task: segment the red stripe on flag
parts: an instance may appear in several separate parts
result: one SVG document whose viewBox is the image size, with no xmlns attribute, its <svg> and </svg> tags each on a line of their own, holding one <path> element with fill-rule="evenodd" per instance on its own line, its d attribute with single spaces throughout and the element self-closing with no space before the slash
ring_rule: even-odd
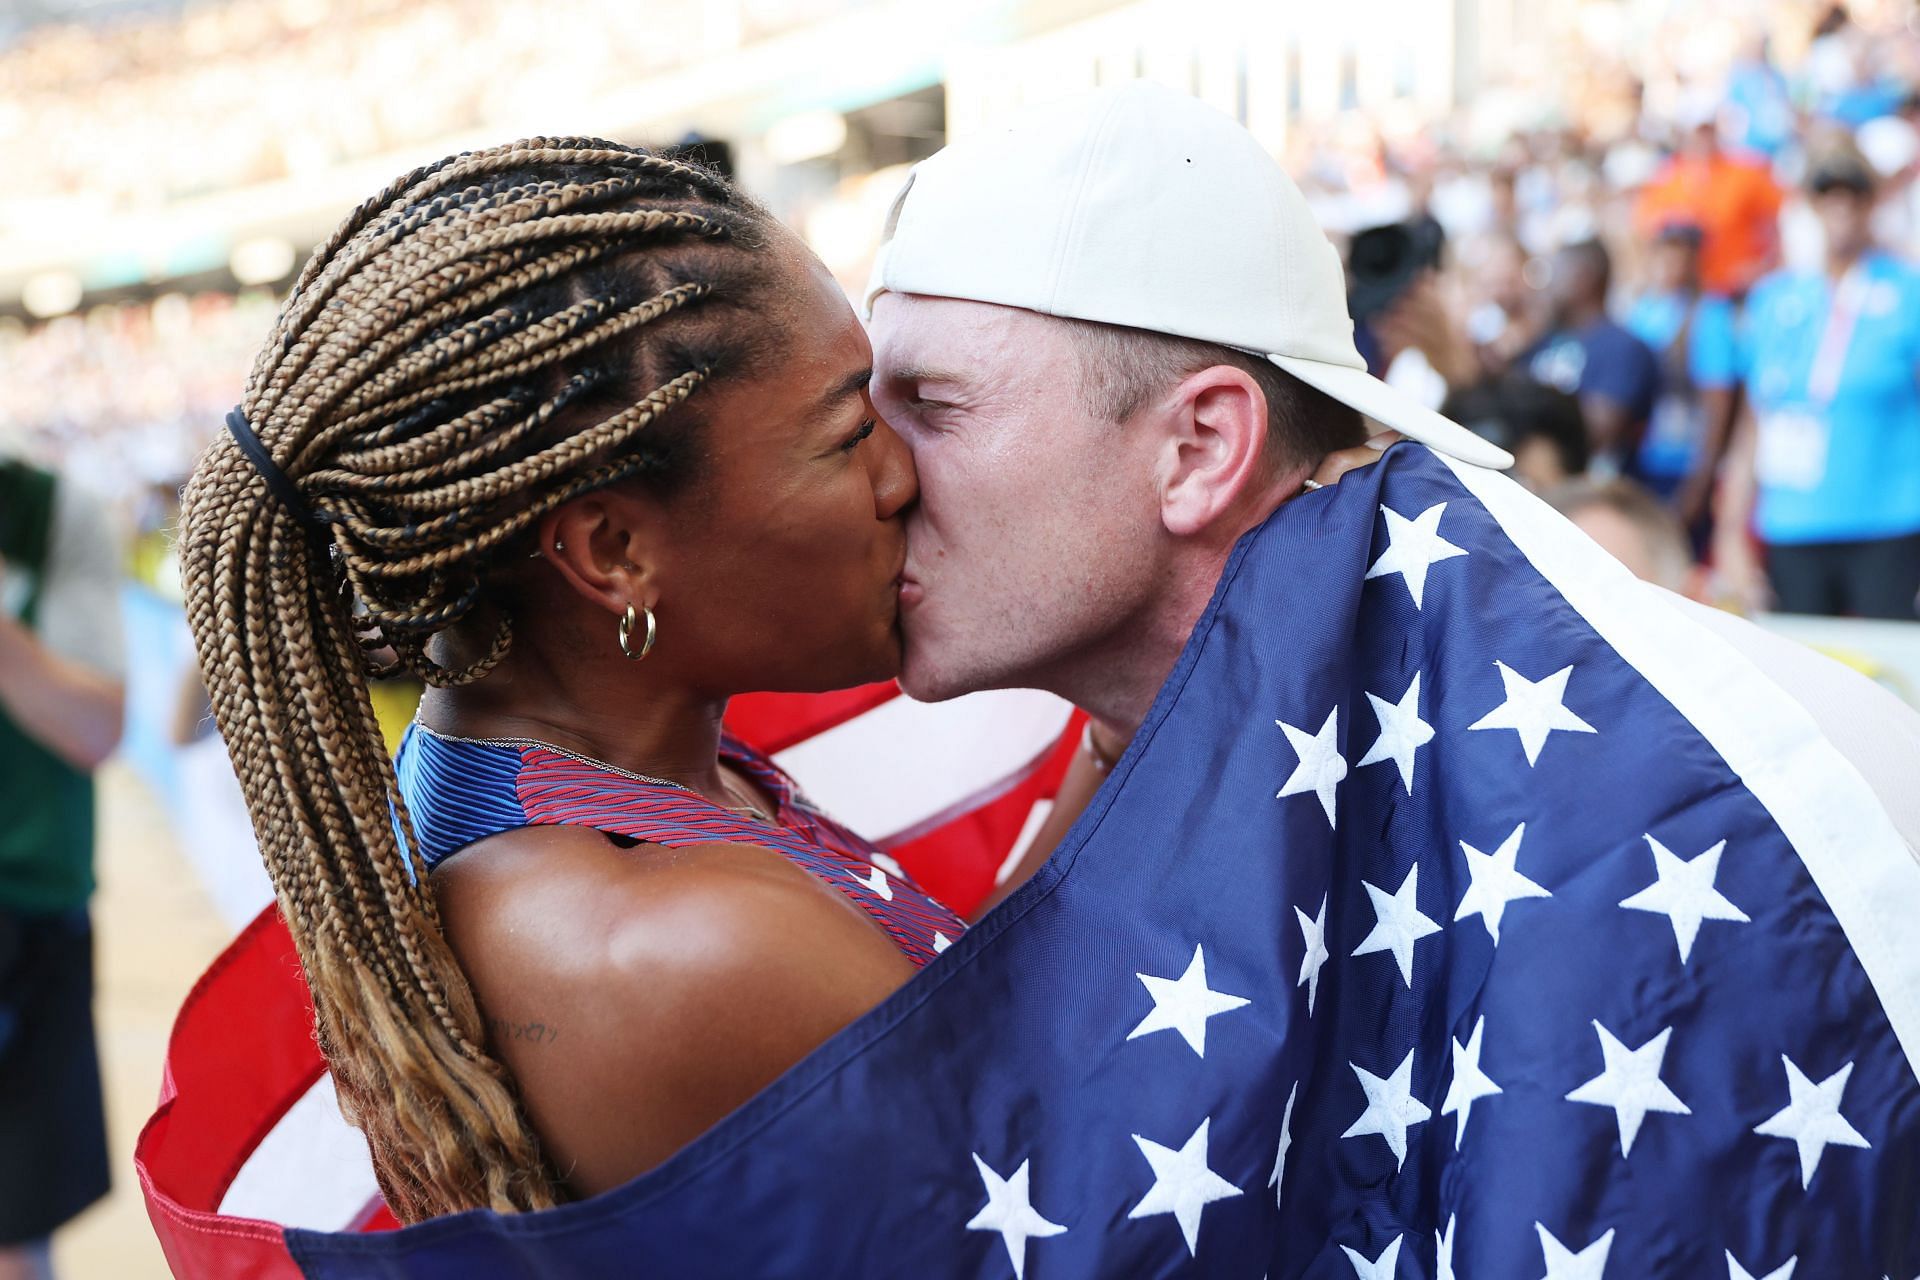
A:
<svg viewBox="0 0 1920 1280">
<path fill-rule="evenodd" d="M 313 1012 L 291 939 L 274 907 L 266 910 L 228 947 L 187 996 L 170 1036 L 160 1104 L 136 1142 L 135 1164 L 151 1219 L 176 1280 L 300 1280 L 302 1272 L 286 1248 L 283 1228 L 272 1223 L 218 1214 L 221 1198 L 259 1141 L 321 1076 L 325 1066 L 313 1037 Z"/>
<path fill-rule="evenodd" d="M 852 719 L 901 695 L 897 684 L 890 681 L 827 693 L 761 693 L 738 696 L 730 701 L 725 721 L 728 730 L 769 757 Z"/>
<path fill-rule="evenodd" d="M 1053 798 L 1072 763 L 1085 718 L 1076 714 L 1062 738 L 1027 776 L 994 799 L 954 815 L 926 833 L 896 845 L 889 843 L 889 851 L 927 892 L 965 918 L 994 890 L 996 873 L 1013 848 L 1036 802 Z"/>
</svg>

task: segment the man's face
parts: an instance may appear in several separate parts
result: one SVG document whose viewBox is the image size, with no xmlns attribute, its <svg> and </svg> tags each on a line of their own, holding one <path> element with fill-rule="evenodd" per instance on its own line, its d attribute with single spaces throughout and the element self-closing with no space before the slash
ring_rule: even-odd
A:
<svg viewBox="0 0 1920 1280">
<path fill-rule="evenodd" d="M 1873 202 L 1871 195 L 1844 186 L 1837 186 L 1814 195 L 1812 204 L 1822 226 L 1828 253 L 1852 256 L 1863 251 L 1870 244 Z"/>
<path fill-rule="evenodd" d="M 1673 294 L 1692 287 L 1697 275 L 1698 251 L 1691 242 L 1668 238 L 1657 243 L 1651 257 L 1651 272 L 1655 289 Z"/>
<path fill-rule="evenodd" d="M 1557 320 L 1564 317 L 1565 313 L 1587 300 L 1592 291 L 1591 276 L 1583 258 L 1577 254 L 1562 250 L 1554 255 L 1547 292 L 1550 306 Z"/>
<path fill-rule="evenodd" d="M 1710 121 L 1697 125 L 1687 131 L 1681 145 L 1683 155 L 1699 163 L 1713 159 L 1718 153 L 1717 125 Z"/>
<path fill-rule="evenodd" d="M 935 701 L 986 687 L 1056 687 L 1059 673 L 1133 621 L 1152 598 L 1165 562 L 1165 539 L 1152 477 L 1156 458 L 1152 434 L 1103 420 L 1083 397 L 1080 360 L 1067 327 L 1032 312 L 980 303 L 888 293 L 877 299 L 870 328 L 874 351 L 873 404 L 911 447 L 919 472 L 921 501 L 908 515 L 908 554 L 900 604 L 905 650 L 902 684 L 912 696 Z"/>
</svg>

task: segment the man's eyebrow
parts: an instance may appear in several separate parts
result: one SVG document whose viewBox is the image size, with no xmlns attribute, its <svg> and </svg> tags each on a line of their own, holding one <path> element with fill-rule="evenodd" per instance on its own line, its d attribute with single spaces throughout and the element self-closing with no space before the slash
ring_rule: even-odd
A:
<svg viewBox="0 0 1920 1280">
<path fill-rule="evenodd" d="M 959 373 L 928 366 L 910 365 L 888 370 L 888 381 L 896 383 L 936 383 L 955 384 L 964 381 Z"/>
</svg>

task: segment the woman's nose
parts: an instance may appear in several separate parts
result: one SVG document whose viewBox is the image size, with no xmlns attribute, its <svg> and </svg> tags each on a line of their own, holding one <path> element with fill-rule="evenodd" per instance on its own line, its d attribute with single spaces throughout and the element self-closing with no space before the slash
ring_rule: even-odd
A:
<svg viewBox="0 0 1920 1280">
<path fill-rule="evenodd" d="M 872 438 L 873 450 L 872 474 L 877 515 L 882 519 L 891 519 L 914 502 L 919 493 L 916 467 L 911 451 L 890 425 L 876 414 L 876 427 Z"/>
</svg>

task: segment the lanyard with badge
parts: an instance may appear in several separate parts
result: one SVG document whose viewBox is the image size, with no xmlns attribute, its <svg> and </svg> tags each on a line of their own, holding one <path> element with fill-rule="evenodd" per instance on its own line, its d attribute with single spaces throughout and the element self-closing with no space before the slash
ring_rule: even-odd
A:
<svg viewBox="0 0 1920 1280">
<path fill-rule="evenodd" d="M 1830 415 L 1859 318 L 1871 287 L 1862 265 L 1856 264 L 1848 270 L 1835 289 L 1832 304 L 1808 374 L 1803 401 L 1762 414 L 1755 465 L 1757 478 L 1764 487 L 1803 492 L 1817 489 L 1826 475 L 1831 429 Z"/>
</svg>

